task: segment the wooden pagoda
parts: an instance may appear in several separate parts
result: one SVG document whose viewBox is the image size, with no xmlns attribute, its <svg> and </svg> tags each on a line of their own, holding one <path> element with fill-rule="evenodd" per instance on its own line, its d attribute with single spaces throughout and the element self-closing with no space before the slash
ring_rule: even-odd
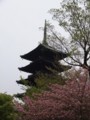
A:
<svg viewBox="0 0 90 120">
<path fill-rule="evenodd" d="M 55 50 L 48 45 L 46 41 L 46 21 L 45 23 L 44 32 L 44 36 L 43 43 L 38 45 L 35 49 L 26 54 L 21 56 L 21 58 L 31 61 L 30 64 L 24 67 L 19 68 L 20 71 L 26 72 L 32 74 L 28 76 L 28 78 L 22 81 L 22 80 L 17 81 L 18 84 L 20 84 L 24 85 L 26 81 L 26 83 L 27 85 L 32 86 L 36 86 L 36 84 L 35 80 L 37 76 L 38 73 L 49 74 L 49 75 L 52 74 L 50 75 L 56 74 L 62 72 L 71 68 L 70 66 L 61 65 L 59 62 L 61 60 L 69 56 L 67 55 L 69 54 L 56 50 Z"/>
</svg>

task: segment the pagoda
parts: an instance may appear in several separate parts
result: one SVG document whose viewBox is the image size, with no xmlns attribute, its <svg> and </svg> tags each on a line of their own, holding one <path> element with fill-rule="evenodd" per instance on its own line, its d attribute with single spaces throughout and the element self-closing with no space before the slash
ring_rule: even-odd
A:
<svg viewBox="0 0 90 120">
<path fill-rule="evenodd" d="M 57 74 L 61 72 L 65 71 L 71 68 L 70 66 L 62 65 L 58 62 L 61 60 L 69 56 L 68 55 L 68 54 L 61 51 L 56 50 L 49 46 L 46 40 L 47 38 L 46 32 L 47 32 L 46 22 L 45 20 L 44 35 L 43 43 L 38 45 L 37 47 L 28 53 L 20 56 L 22 58 L 30 61 L 30 65 L 29 63 L 27 66 L 19 68 L 20 71 L 26 72 L 30 74 L 27 79 L 16 81 L 19 85 L 20 84 L 25 85 L 25 83 L 30 86 L 36 86 L 36 82 L 35 79 L 36 79 L 38 74 L 41 73 L 51 75 Z"/>
</svg>

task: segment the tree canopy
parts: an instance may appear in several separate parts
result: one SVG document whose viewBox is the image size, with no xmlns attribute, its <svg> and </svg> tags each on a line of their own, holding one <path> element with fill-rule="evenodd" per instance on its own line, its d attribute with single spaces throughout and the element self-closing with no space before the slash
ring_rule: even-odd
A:
<svg viewBox="0 0 90 120">
<path fill-rule="evenodd" d="M 62 86 L 63 85 L 55 84 L 49 85 L 49 90 L 47 91 L 43 91 L 42 93 L 38 94 L 34 94 L 34 99 L 32 99 L 27 96 L 26 96 L 23 98 L 24 104 L 18 103 L 16 105 L 17 110 L 19 115 L 18 118 L 18 120 L 23 120 L 21 119 L 30 120 L 90 120 L 90 81 L 87 80 L 87 71 L 83 71 L 80 73 L 78 73 L 79 75 L 76 80 L 76 76 L 74 76 L 74 78 L 70 80 L 66 81 L 66 84 Z"/>
<path fill-rule="evenodd" d="M 48 38 L 49 38 L 49 42 L 51 42 L 56 43 L 53 45 L 56 45 L 60 50 L 61 46 L 60 48 L 61 45 L 63 50 L 64 49 L 67 52 L 71 54 L 70 59 L 71 57 L 71 61 L 65 61 L 68 63 L 75 66 L 79 66 L 88 69 L 90 75 L 90 1 L 88 0 L 63 0 L 60 4 L 60 8 L 54 9 L 52 9 L 49 11 L 52 15 L 54 20 L 58 22 L 59 27 L 62 27 L 69 35 L 68 39 L 67 37 L 66 39 L 64 35 L 63 37 L 59 34 L 60 32 L 59 30 L 58 33 L 53 30 L 50 26 L 48 27 L 51 31 Z M 59 45 L 60 43 L 60 46 Z"/>
<path fill-rule="evenodd" d="M 13 97 L 9 95 L 2 93 L 4 94 L 0 93 L 0 120 L 16 120 L 16 113 L 14 109 Z"/>
</svg>

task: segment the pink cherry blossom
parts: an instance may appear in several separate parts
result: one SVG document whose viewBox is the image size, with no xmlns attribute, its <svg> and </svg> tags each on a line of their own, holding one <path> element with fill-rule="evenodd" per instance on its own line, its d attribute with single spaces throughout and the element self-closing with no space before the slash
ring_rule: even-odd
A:
<svg viewBox="0 0 90 120">
<path fill-rule="evenodd" d="M 90 120 L 90 80 L 87 79 L 87 74 L 85 73 L 81 75 L 80 75 L 78 79 L 78 80 L 73 78 L 73 80 L 67 80 L 66 84 L 62 86 L 63 85 L 55 84 L 49 86 L 50 90 L 49 91 L 45 91 L 39 95 L 36 96 L 39 96 L 35 99 L 30 99 L 30 97 L 26 96 L 25 96 L 23 100 L 24 100 L 24 105 L 18 103 L 16 107 L 19 114 L 19 116 L 18 120 Z"/>
</svg>

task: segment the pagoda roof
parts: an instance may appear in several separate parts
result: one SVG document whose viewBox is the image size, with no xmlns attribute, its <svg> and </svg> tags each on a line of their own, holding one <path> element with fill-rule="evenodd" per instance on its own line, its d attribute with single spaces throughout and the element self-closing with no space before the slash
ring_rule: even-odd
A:
<svg viewBox="0 0 90 120">
<path fill-rule="evenodd" d="M 19 80 L 15 81 L 19 84 L 32 86 L 36 86 L 35 80 L 35 76 L 33 75 L 29 75 L 28 78 L 21 80 Z"/>
<path fill-rule="evenodd" d="M 59 62 L 55 63 L 45 60 L 40 60 L 42 59 L 32 62 L 28 65 L 24 67 L 19 68 L 19 70 L 24 71 L 22 72 L 34 73 L 35 74 L 39 72 L 46 73 L 51 73 L 51 74 L 55 71 L 62 72 L 71 68 L 70 66 L 67 66 L 59 64 Z"/>
<path fill-rule="evenodd" d="M 65 58 L 69 55 L 68 54 L 57 50 L 53 49 L 47 45 L 41 44 L 40 43 L 37 47 L 28 53 L 23 55 L 21 55 L 21 58 L 32 61 L 39 60 L 37 59 L 41 58 L 52 61 L 56 60 L 60 60 Z"/>
</svg>

